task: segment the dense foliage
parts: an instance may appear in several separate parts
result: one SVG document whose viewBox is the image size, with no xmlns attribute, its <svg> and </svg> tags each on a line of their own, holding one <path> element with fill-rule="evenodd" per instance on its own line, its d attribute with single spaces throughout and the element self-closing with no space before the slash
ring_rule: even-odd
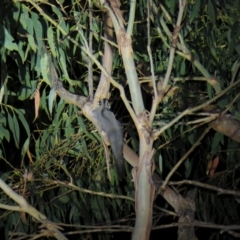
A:
<svg viewBox="0 0 240 240">
<path fill-rule="evenodd" d="M 17 193 L 22 196 L 35 208 L 63 228 L 62 232 L 70 239 L 74 233 L 87 239 L 115 239 L 130 238 L 135 220 L 134 189 L 131 172 L 132 166 L 126 162 L 126 180 L 119 183 L 115 169 L 111 167 L 112 181 L 108 180 L 105 156 L 100 137 L 92 123 L 85 118 L 78 107 L 67 103 L 55 93 L 47 77 L 48 67 L 43 50 L 45 46 L 66 89 L 73 93 L 88 97 L 88 57 L 81 47 L 86 47 L 89 36 L 89 1 L 62 0 L 54 1 L 15 0 L 11 1 L 3 0 L 0 7 L 0 41 L 1 63 L 0 100 L 0 164 L 1 178 Z M 156 173 L 164 180 L 177 162 L 194 146 L 181 165 L 174 173 L 170 181 L 193 180 L 215 186 L 222 189 L 239 191 L 240 152 L 239 143 L 230 136 L 211 128 L 197 145 L 193 146 L 209 125 L 208 117 L 212 114 L 227 114 L 236 121 L 240 120 L 239 84 L 240 26 L 240 1 L 189 0 L 184 10 L 178 43 L 174 57 L 168 91 L 158 107 L 153 123 L 154 128 L 158 130 L 166 128 L 154 142 Z M 151 2 L 151 13 L 148 15 L 147 1 L 141 0 L 137 2 L 132 41 L 133 55 L 146 110 L 150 111 L 152 105 L 153 89 L 151 82 L 151 60 L 147 48 L 149 38 L 151 36 L 151 48 L 153 64 L 156 79 L 161 80 L 165 76 L 169 63 L 169 54 L 173 34 L 179 10 L 178 1 L 159 1 Z M 228 232 L 221 234 L 215 224 L 224 225 L 239 225 L 239 197 L 229 194 L 218 195 L 216 191 L 201 186 L 197 188 L 195 199 L 196 208 L 195 219 L 214 225 L 206 231 L 206 235 L 202 238 L 201 229 L 196 231 L 197 236 L 201 239 L 232 239 Z M 27 239 L 37 234 L 44 239 L 38 228 L 40 224 L 28 215 L 0 205 L 0 229 L 5 238 L 19 239 L 22 233 L 27 234 L 20 239 Z M 112 109 L 123 126 L 125 141 L 135 152 L 139 154 L 139 141 L 138 134 L 117 89 L 112 86 L 111 95 Z M 161 196 L 156 194 L 153 210 L 153 226 L 152 237 L 155 233 L 159 239 L 177 239 L 177 227 L 168 231 L 156 228 L 162 224 L 176 222 L 171 206 Z M 102 15 L 105 10 L 98 1 L 93 1 L 92 21 L 93 37 L 93 56 L 101 62 L 104 44 Z M 127 98 L 131 101 L 123 62 L 115 40 L 112 77 L 124 87 Z M 1 190 L 0 204 L 15 206 L 15 202 Z M 98 85 L 101 70 L 93 63 L 94 90 Z M 124 19 L 128 21 L 130 1 L 121 1 Z M 173 124 L 171 122 L 187 109 L 192 109 L 203 104 L 200 109 L 185 115 Z M 196 188 L 191 185 L 173 185 L 184 196 L 189 189 Z M 212 163 L 218 161 L 217 167 L 212 174 L 206 173 L 208 163 Z M 148 16 L 150 21 L 150 36 L 146 29 Z M 167 234 L 167 238 L 160 238 L 162 233 Z M 209 110 L 208 105 L 214 105 L 214 109 Z M 235 134 L 239 136 L 239 129 Z"/>
</svg>

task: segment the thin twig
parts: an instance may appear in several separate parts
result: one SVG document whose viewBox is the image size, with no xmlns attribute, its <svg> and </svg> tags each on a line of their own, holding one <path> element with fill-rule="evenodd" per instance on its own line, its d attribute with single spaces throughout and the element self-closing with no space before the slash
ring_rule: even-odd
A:
<svg viewBox="0 0 240 240">
<path fill-rule="evenodd" d="M 147 17 L 147 29 L 148 39 L 147 50 L 149 55 L 151 71 L 152 81 L 154 92 L 154 97 L 156 100 L 157 96 L 157 91 L 155 78 L 153 62 L 152 55 L 151 47 L 151 43 L 150 26 L 150 9 L 152 6 L 152 1 L 150 0 L 148 0 L 147 3 L 148 16 Z"/>
<path fill-rule="evenodd" d="M 93 76 L 92 61 L 89 56 L 88 59 L 88 80 L 89 94 L 91 101 L 93 98 Z M 92 0 L 89 0 L 89 26 L 90 30 L 89 35 L 89 51 L 92 55 L 92 44 L 93 34 L 92 29 L 93 31 L 92 24 L 93 17 L 92 14 Z"/>
<path fill-rule="evenodd" d="M 18 204 L 19 204 L 19 207 L 9 206 L 2 204 L 0 206 L 1 207 L 5 209 L 18 211 L 25 212 L 27 213 L 43 224 L 44 226 L 48 231 L 48 232 L 52 232 L 52 236 L 53 236 L 57 239 L 62 240 L 66 240 L 67 238 L 58 230 L 58 226 L 54 223 L 48 220 L 46 216 L 40 212 L 31 205 L 21 196 L 14 191 L 1 179 L 0 180 L 0 187 L 5 193 L 7 195 L 12 199 Z"/>
<path fill-rule="evenodd" d="M 157 110 L 158 104 L 162 101 L 164 92 L 168 84 L 170 77 L 172 69 L 174 57 L 175 55 L 175 50 L 178 42 L 178 38 L 179 32 L 181 27 L 180 27 L 184 11 L 186 5 L 186 1 L 184 0 L 179 0 L 179 12 L 177 22 L 172 35 L 171 33 L 172 43 L 170 49 L 168 65 L 165 77 L 163 83 L 162 87 L 163 91 L 158 97 L 156 93 L 155 92 L 155 88 L 154 91 L 155 97 L 151 108 L 149 120 L 151 126 L 152 123 Z M 155 82 L 152 83 L 154 84 L 152 85 L 156 88 Z M 150 21 L 150 15 L 149 13 L 148 18 Z M 150 64 L 152 59 L 150 56 Z M 153 80 L 154 81 L 154 76 L 152 73 L 153 79 Z M 152 64 L 151 66 L 151 72 L 152 70 Z M 161 19 L 163 22 L 163 18 L 161 18 Z M 168 29 L 167 27 L 166 25 L 166 29 Z M 150 46 L 148 43 L 148 47 Z"/>
<path fill-rule="evenodd" d="M 204 103 L 190 109 L 187 109 L 184 111 L 177 117 L 160 129 L 158 132 L 154 133 L 155 138 L 156 138 L 161 134 L 167 129 L 170 127 L 179 120 L 186 115 L 188 115 L 194 112 L 198 111 L 206 106 L 210 105 L 213 101 L 214 102 L 225 94 L 229 91 L 234 87 L 239 84 L 240 84 L 240 78 L 239 80 L 235 82 L 231 85 L 226 88 L 218 94 Z"/>
<path fill-rule="evenodd" d="M 169 181 L 169 180 L 174 173 L 178 168 L 185 160 L 190 154 L 201 142 L 201 141 L 209 131 L 211 128 L 212 127 L 207 127 L 209 128 L 206 128 L 204 132 L 202 134 L 194 144 L 184 155 L 172 169 L 167 176 L 161 187 L 161 189 L 164 189 Z"/>
<path fill-rule="evenodd" d="M 182 19 L 184 11 L 186 4 L 186 0 L 179 0 L 179 11 L 176 25 L 174 29 L 174 31 L 172 37 L 172 44 L 170 50 L 168 66 L 167 70 L 163 84 L 163 89 L 165 89 L 168 84 L 168 80 L 169 81 L 172 69 L 175 52 L 175 51 L 177 44 L 178 37 L 181 26 Z"/>
<path fill-rule="evenodd" d="M 240 192 L 238 191 L 229 190 L 221 188 L 207 184 L 196 181 L 188 180 L 184 180 L 175 182 L 172 181 L 167 184 L 170 185 L 181 185 L 186 184 L 195 186 L 211 190 L 215 191 L 219 194 L 218 195 L 222 194 L 231 195 L 240 196 Z"/>
</svg>

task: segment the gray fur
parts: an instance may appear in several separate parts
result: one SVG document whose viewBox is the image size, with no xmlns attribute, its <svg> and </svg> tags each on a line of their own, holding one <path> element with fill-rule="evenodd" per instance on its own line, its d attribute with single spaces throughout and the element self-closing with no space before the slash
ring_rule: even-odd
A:
<svg viewBox="0 0 240 240">
<path fill-rule="evenodd" d="M 93 113 L 98 122 L 99 127 L 101 131 L 100 135 L 101 134 L 103 134 L 107 135 L 108 141 L 111 146 L 114 157 L 118 175 L 120 179 L 123 177 L 124 173 L 124 168 L 123 147 L 123 134 L 122 129 L 120 124 L 116 119 L 113 113 L 113 112 L 110 111 L 110 107 L 107 99 L 103 99 L 99 102 L 99 106 L 93 111 Z"/>
</svg>

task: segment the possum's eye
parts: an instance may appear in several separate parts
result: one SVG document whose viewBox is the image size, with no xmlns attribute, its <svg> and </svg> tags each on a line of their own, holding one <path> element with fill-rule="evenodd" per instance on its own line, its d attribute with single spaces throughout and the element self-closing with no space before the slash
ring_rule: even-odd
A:
<svg viewBox="0 0 240 240">
<path fill-rule="evenodd" d="M 105 108 L 106 108 L 110 109 L 111 107 L 108 101 L 106 100 L 105 104 Z"/>
<path fill-rule="evenodd" d="M 104 106 L 104 99 L 102 99 L 97 103 L 97 107 Z"/>
<path fill-rule="evenodd" d="M 108 109 L 108 111 L 111 107 L 109 103 L 108 99 L 101 99 L 98 103 L 99 108 L 101 105 L 104 109 Z"/>
</svg>

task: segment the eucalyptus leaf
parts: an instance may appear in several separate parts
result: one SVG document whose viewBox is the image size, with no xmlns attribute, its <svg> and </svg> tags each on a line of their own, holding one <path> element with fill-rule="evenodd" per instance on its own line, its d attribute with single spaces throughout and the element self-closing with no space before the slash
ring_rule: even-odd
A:
<svg viewBox="0 0 240 240">
<path fill-rule="evenodd" d="M 49 63 L 47 53 L 44 53 L 43 56 L 42 56 L 40 61 L 41 73 L 43 77 L 43 79 L 48 85 L 52 85 L 50 83 L 49 77 L 49 74 L 48 74 L 50 70 L 49 67 Z"/>
<path fill-rule="evenodd" d="M 48 98 L 48 102 L 49 112 L 52 117 L 53 105 L 56 95 L 56 93 L 54 88 L 53 87 L 50 91 Z"/>
<path fill-rule="evenodd" d="M 14 39 L 10 34 L 7 29 L 2 26 L 0 26 L 0 32 L 4 32 L 4 37 L 5 35 L 4 39 L 3 46 L 10 51 L 18 51 L 18 46 L 14 41 Z"/>
<path fill-rule="evenodd" d="M 35 52 L 36 52 L 37 48 L 37 47 L 35 43 L 35 41 L 32 35 L 28 34 L 28 39 L 29 45 L 30 45 L 32 50 Z"/>
<path fill-rule="evenodd" d="M 54 38 L 54 34 L 51 26 L 49 26 L 47 32 L 48 41 L 51 51 L 52 54 L 54 58 L 58 56 L 58 54 L 56 50 L 55 42 Z"/>
<path fill-rule="evenodd" d="M 0 131 L 1 135 L 0 133 L 0 138 L 2 141 L 4 137 L 9 143 L 10 139 L 10 134 L 8 130 L 0 123 Z"/>
<path fill-rule="evenodd" d="M 18 123 L 14 114 L 13 113 L 13 118 L 10 113 L 7 113 L 8 123 L 9 127 L 14 138 L 15 144 L 18 149 L 19 147 L 19 127 Z"/>
<path fill-rule="evenodd" d="M 28 137 L 30 136 L 30 129 L 27 121 L 26 120 L 25 116 L 24 118 L 24 113 L 20 110 L 22 109 L 16 109 L 14 110 L 18 113 L 18 117 L 24 127 Z"/>
<path fill-rule="evenodd" d="M 30 138 L 27 138 L 23 145 L 21 152 L 22 160 L 24 158 L 26 153 L 29 148 L 30 140 Z"/>
</svg>

